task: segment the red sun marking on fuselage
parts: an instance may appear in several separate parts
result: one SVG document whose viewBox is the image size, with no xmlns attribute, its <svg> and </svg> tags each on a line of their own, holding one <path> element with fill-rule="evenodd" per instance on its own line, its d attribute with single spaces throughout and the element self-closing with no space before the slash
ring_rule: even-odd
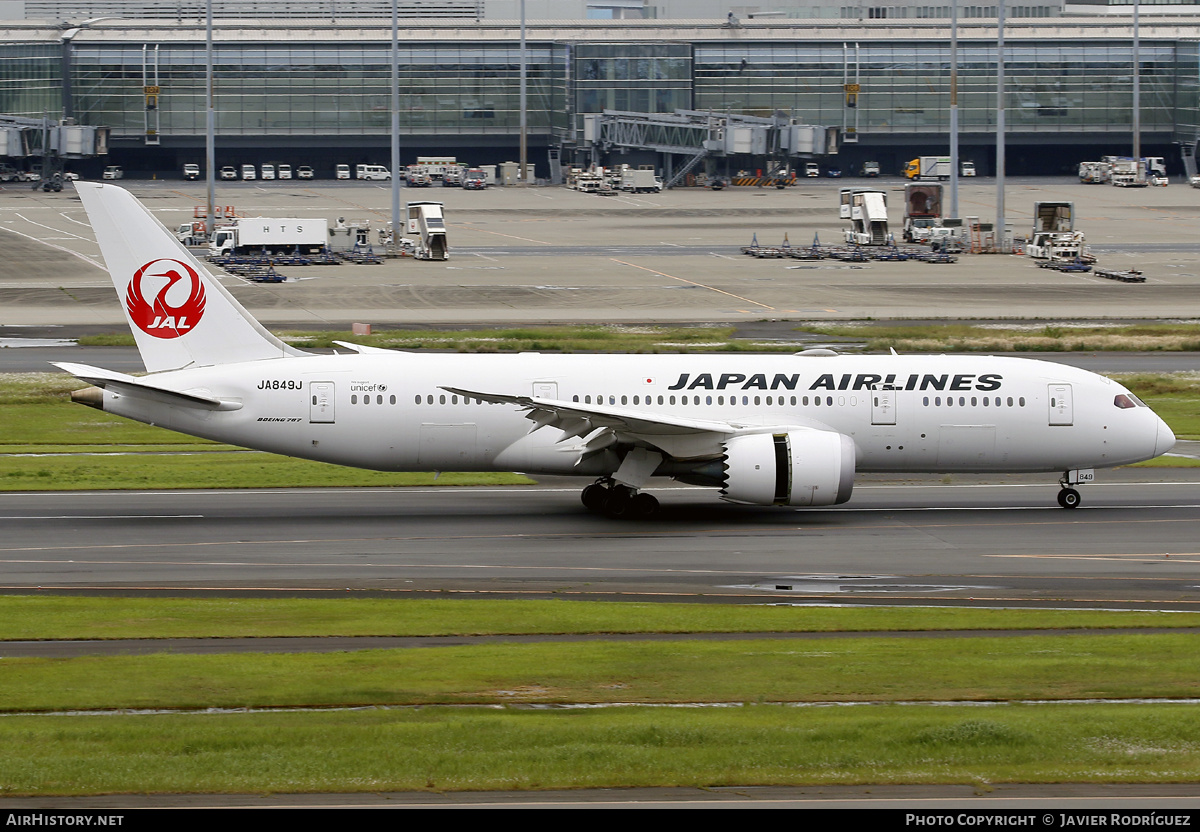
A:
<svg viewBox="0 0 1200 832">
<path fill-rule="evenodd" d="M 197 272 L 185 263 L 171 259 L 159 259 L 147 263 L 135 273 L 128 287 L 125 302 L 130 318 L 139 329 L 154 337 L 166 339 L 176 338 L 188 333 L 200 322 L 205 306 L 205 294 L 203 285 Z M 167 302 L 167 295 L 176 284 L 188 280 L 189 294 L 181 304 L 172 305 Z M 145 277 L 167 278 L 167 283 L 148 301 L 144 294 L 142 284 Z"/>
</svg>

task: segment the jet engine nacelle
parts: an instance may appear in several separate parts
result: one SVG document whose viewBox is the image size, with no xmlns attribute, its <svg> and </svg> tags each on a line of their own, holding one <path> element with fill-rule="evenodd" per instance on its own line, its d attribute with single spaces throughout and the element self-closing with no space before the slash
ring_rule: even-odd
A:
<svg viewBox="0 0 1200 832">
<path fill-rule="evenodd" d="M 848 436 L 830 431 L 797 429 L 785 432 L 753 434 L 734 437 L 725 443 L 725 484 L 721 493 L 722 498 L 732 502 L 766 505 L 816 506 L 839 504 L 849 499 L 852 491 L 856 460 L 855 445 Z"/>
</svg>

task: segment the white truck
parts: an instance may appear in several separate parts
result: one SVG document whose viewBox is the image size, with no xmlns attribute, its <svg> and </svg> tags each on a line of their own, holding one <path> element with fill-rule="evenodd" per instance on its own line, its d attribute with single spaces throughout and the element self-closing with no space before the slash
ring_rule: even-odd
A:
<svg viewBox="0 0 1200 832">
<path fill-rule="evenodd" d="M 175 235 L 178 240 L 185 246 L 199 246 L 204 245 L 206 240 L 205 229 L 205 223 L 202 219 L 181 223 L 176 230 Z"/>
<path fill-rule="evenodd" d="M 324 219 L 304 218 L 237 218 L 233 223 L 216 229 L 209 245 L 209 255 L 215 257 L 237 254 L 243 255 L 308 254 L 324 252 L 329 240 L 328 221 Z"/>
<path fill-rule="evenodd" d="M 654 169 L 626 169 L 622 171 L 620 189 L 627 192 L 638 193 L 654 193 L 661 191 L 661 183 L 655 175 Z"/>
<path fill-rule="evenodd" d="M 844 230 L 845 242 L 858 245 L 887 245 L 890 241 L 887 214 L 887 194 L 884 190 L 868 188 L 842 188 L 840 192 L 840 218 L 851 220 L 851 227 Z"/>
<path fill-rule="evenodd" d="M 931 179 L 942 180 L 949 180 L 952 170 L 950 156 L 923 156 L 911 160 L 907 165 L 904 172 L 905 177 L 911 180 L 927 180 Z"/>
</svg>

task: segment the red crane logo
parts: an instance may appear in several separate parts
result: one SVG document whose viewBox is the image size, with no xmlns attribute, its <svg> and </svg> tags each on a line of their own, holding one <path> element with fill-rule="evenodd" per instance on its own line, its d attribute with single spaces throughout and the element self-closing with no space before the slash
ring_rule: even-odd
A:
<svg viewBox="0 0 1200 832">
<path fill-rule="evenodd" d="M 199 323 L 205 307 L 205 294 L 203 285 L 197 272 L 185 263 L 171 259 L 159 259 L 148 263 L 136 272 L 128 287 L 125 302 L 131 320 L 142 331 L 157 338 L 170 339 L 185 335 Z M 167 283 L 159 288 L 150 301 L 145 297 L 142 284 L 145 277 L 167 278 Z M 171 305 L 170 300 L 177 300 L 185 289 L 188 293 L 182 303 Z M 186 287 L 175 288 L 182 281 L 187 281 Z"/>
</svg>

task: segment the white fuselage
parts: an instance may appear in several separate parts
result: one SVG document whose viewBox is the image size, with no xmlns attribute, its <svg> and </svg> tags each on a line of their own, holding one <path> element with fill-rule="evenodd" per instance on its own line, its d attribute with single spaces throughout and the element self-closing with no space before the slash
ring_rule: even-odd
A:
<svg viewBox="0 0 1200 832">
<path fill-rule="evenodd" d="M 536 428 L 521 407 L 450 393 L 445 388 L 603 407 L 644 416 L 719 421 L 739 428 L 790 426 L 839 432 L 853 439 L 858 471 L 922 472 L 963 471 L 1031 472 L 1108 467 L 1151 458 L 1168 450 L 1175 438 L 1149 407 L 1114 404 L 1126 388 L 1094 373 L 1047 362 L 982 356 L 568 355 L 373 354 L 289 357 L 159 373 L 151 377 L 159 386 L 215 397 L 241 407 L 231 410 L 201 410 L 105 391 L 103 410 L 187 433 L 271 452 L 378 470 L 501 470 L 562 474 L 604 474 L 577 463 L 588 434 L 564 439 L 563 430 Z"/>
</svg>

